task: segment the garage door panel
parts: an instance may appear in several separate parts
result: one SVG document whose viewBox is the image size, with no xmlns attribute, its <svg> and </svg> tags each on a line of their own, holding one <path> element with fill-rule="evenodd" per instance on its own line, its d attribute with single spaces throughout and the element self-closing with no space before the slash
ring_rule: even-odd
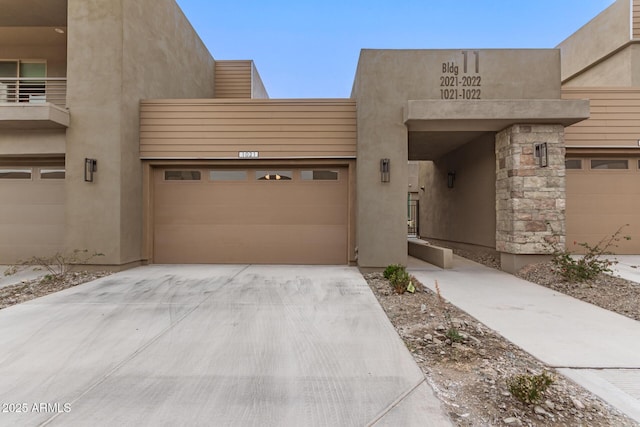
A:
<svg viewBox="0 0 640 427">
<path fill-rule="evenodd" d="M 155 220 L 160 224 L 207 224 L 211 225 L 220 224 L 244 224 L 248 223 L 255 224 L 312 224 L 337 224 L 346 225 L 347 221 L 345 214 L 348 205 L 324 206 L 318 204 L 303 206 L 279 206 L 275 207 L 271 205 L 258 206 L 236 205 L 238 206 L 192 207 L 188 209 L 178 206 L 165 206 L 160 209 Z"/>
<path fill-rule="evenodd" d="M 61 250 L 65 235 L 64 180 L 56 180 L 52 182 L 44 182 L 36 179 L 23 182 L 18 182 L 11 180 L 0 180 L 0 235 L 0 263 L 13 263 L 35 256 L 49 256 Z"/>
<path fill-rule="evenodd" d="M 566 181 L 567 201 L 566 200 L 567 232 L 567 247 L 571 250 L 579 251 L 580 247 L 574 246 L 573 242 L 586 242 L 592 245 L 611 235 L 620 227 L 626 224 L 631 224 L 623 229 L 622 234 L 631 236 L 630 242 L 622 238 L 618 243 L 618 247 L 613 249 L 616 253 L 625 254 L 640 254 L 640 171 L 634 169 L 623 172 L 617 172 L 597 170 L 588 170 L 572 173 L 567 173 Z"/>
<path fill-rule="evenodd" d="M 618 193 L 624 193 L 633 192 L 640 195 L 640 189 L 633 185 L 640 183 L 640 176 L 637 171 L 631 170 L 617 173 L 609 170 L 587 170 L 582 172 L 572 173 L 567 173 L 567 189 L 572 193 L 594 194 L 593 193 L 605 194 L 613 192 Z"/>
<path fill-rule="evenodd" d="M 572 195 L 567 201 L 567 210 L 572 213 L 587 212 L 596 212 L 603 215 L 612 214 L 627 214 L 631 215 L 640 213 L 640 197 L 634 197 L 631 195 L 615 195 L 617 194 L 603 195 L 593 194 L 588 196 Z"/>
<path fill-rule="evenodd" d="M 339 181 L 302 181 L 300 169 L 290 168 L 294 179 L 285 181 L 255 180 L 255 169 L 248 168 L 247 181 L 238 182 L 210 181 L 206 179 L 194 182 L 164 181 L 162 169 L 155 172 L 154 202 L 154 263 L 214 263 L 343 264 L 347 263 L 348 203 L 347 168 L 339 169 Z M 209 172 L 203 169 L 202 176 L 208 178 Z"/>
<path fill-rule="evenodd" d="M 40 224 L 45 225 L 53 225 L 58 226 L 65 222 L 64 213 L 60 207 L 53 205 L 44 208 L 39 205 L 14 206 L 0 206 L 0 224 L 8 225 L 9 224 L 17 225 L 32 226 Z"/>
<path fill-rule="evenodd" d="M 346 256 L 346 242 L 341 245 L 334 245 L 335 241 L 342 241 L 346 233 L 346 226 L 298 226 L 294 225 L 276 226 L 266 224 L 262 225 L 238 226 L 234 225 L 168 226 L 158 228 L 156 245 L 155 262 L 160 263 L 211 263 L 213 258 L 216 263 L 299 264 L 313 263 L 315 259 L 327 264 L 344 264 Z M 325 251 L 328 246 L 333 249 L 329 252 Z"/>
<path fill-rule="evenodd" d="M 57 182 L 53 185 L 50 183 L 43 183 L 40 181 L 30 182 L 0 182 L 0 199 L 3 205 L 13 204 L 20 205 L 30 204 L 35 205 L 40 205 L 44 206 L 53 205 L 59 206 L 61 203 L 61 199 L 64 195 L 64 185 Z"/>
</svg>

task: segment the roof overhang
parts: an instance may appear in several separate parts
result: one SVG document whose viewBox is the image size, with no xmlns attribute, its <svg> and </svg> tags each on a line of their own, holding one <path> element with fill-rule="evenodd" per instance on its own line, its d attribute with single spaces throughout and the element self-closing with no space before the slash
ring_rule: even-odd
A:
<svg viewBox="0 0 640 427">
<path fill-rule="evenodd" d="M 533 99 L 519 100 L 468 100 L 464 101 L 430 100 L 409 100 L 404 110 L 403 120 L 409 131 L 409 160 L 433 160 L 477 138 L 487 132 L 497 132 L 515 124 L 560 124 L 566 127 L 589 118 L 589 100 Z"/>
</svg>

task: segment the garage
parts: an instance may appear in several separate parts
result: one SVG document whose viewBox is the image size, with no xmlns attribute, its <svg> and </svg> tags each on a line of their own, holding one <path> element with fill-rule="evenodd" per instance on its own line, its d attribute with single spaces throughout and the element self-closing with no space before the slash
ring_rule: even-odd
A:
<svg viewBox="0 0 640 427">
<path fill-rule="evenodd" d="M 65 229 L 65 172 L 64 165 L 53 163 L 37 166 L 16 161 L 14 165 L 0 167 L 0 233 L 0 258 L 11 263 L 37 256 L 50 256 L 60 251 L 64 241 Z"/>
<path fill-rule="evenodd" d="M 613 234 L 617 229 L 626 224 L 621 234 L 625 236 L 631 236 L 631 240 L 621 239 L 612 251 L 618 254 L 636 254 L 640 253 L 640 195 L 640 171 L 639 158 L 626 156 L 612 157 L 574 157 L 568 156 L 566 160 L 566 187 L 567 207 L 566 211 L 567 247 L 570 251 L 579 249 L 573 242 L 587 242 L 592 245 Z"/>
<path fill-rule="evenodd" d="M 267 166 L 253 165 L 249 167 L 176 167 L 152 168 L 153 180 L 152 215 L 153 227 L 153 263 L 162 263 L 343 264 L 348 264 L 349 206 L 349 168 L 343 165 L 335 167 L 324 165 L 317 167 Z"/>
</svg>

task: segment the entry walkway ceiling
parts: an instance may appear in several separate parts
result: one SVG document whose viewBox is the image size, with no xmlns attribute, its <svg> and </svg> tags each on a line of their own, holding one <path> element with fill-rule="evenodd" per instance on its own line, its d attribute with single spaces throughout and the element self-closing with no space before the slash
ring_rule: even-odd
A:
<svg viewBox="0 0 640 427">
<path fill-rule="evenodd" d="M 39 26 L 43 27 L 66 26 L 67 22 L 67 0 L 0 0 L 0 27 L 28 27 Z"/>
<path fill-rule="evenodd" d="M 404 122 L 409 132 L 408 143 L 409 160 L 434 160 L 477 138 L 487 132 L 497 132 L 515 124 L 537 124 L 550 123 L 568 126 L 589 117 L 589 102 L 585 100 L 479 100 L 457 101 L 435 100 L 409 100 L 404 110 Z"/>
</svg>

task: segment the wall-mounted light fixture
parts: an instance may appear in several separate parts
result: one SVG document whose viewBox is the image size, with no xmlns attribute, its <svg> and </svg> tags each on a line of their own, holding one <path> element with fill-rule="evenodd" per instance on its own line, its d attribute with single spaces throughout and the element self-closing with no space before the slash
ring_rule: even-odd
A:
<svg viewBox="0 0 640 427">
<path fill-rule="evenodd" d="M 381 182 L 386 183 L 390 182 L 390 159 L 386 158 L 380 160 L 380 162 Z"/>
<path fill-rule="evenodd" d="M 84 173 L 84 181 L 87 182 L 93 182 L 93 175 L 97 170 L 97 160 L 95 159 L 85 158 Z"/>
<path fill-rule="evenodd" d="M 450 188 L 454 188 L 454 183 L 456 175 L 456 172 L 454 171 L 452 172 L 448 172 L 447 177 L 447 187 Z"/>
<path fill-rule="evenodd" d="M 539 166 L 542 167 L 548 167 L 548 162 L 547 143 L 545 142 L 543 143 L 534 143 L 534 155 L 536 159 Z"/>
</svg>

